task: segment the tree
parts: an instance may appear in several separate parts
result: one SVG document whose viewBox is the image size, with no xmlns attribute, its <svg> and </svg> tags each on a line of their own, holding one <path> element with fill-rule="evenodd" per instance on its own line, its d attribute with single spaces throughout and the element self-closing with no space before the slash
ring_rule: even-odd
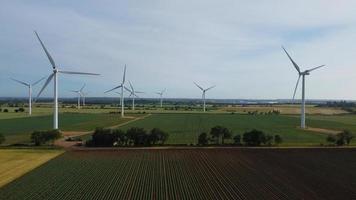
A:
<svg viewBox="0 0 356 200">
<path fill-rule="evenodd" d="M 113 146 L 115 139 L 111 129 L 98 128 L 97 127 L 92 135 L 91 143 L 90 144 L 94 146 L 104 147 L 107 146 Z"/>
<path fill-rule="evenodd" d="M 348 130 L 343 130 L 342 134 L 344 138 L 346 144 L 349 145 L 351 141 L 354 137 L 352 133 Z"/>
<path fill-rule="evenodd" d="M 277 145 L 281 144 L 283 141 L 283 140 L 280 135 L 275 135 L 274 138 L 274 143 Z"/>
<path fill-rule="evenodd" d="M 168 133 L 167 133 L 164 131 L 158 128 L 153 128 L 150 132 L 149 138 L 149 142 L 154 145 L 158 142 L 161 142 L 161 144 L 165 144 L 164 143 L 168 138 Z"/>
<path fill-rule="evenodd" d="M 130 142 L 131 143 L 132 143 L 136 146 L 148 145 L 149 144 L 146 130 L 142 128 L 136 127 L 132 127 L 126 131 L 126 134 Z"/>
<path fill-rule="evenodd" d="M 0 144 L 4 143 L 5 142 L 5 138 L 3 134 L 0 133 Z"/>
<path fill-rule="evenodd" d="M 203 145 L 203 146 L 208 144 L 208 137 L 207 133 L 204 132 L 200 134 L 198 138 L 198 143 L 199 145 Z"/>
<path fill-rule="evenodd" d="M 266 141 L 265 135 L 264 132 L 254 129 L 251 131 L 245 132 L 243 135 L 243 142 L 248 146 L 259 146 Z"/>
<path fill-rule="evenodd" d="M 343 130 L 343 131 L 335 135 L 329 135 L 326 139 L 328 143 L 333 143 L 338 146 L 341 146 L 346 144 L 349 145 L 354 136 L 353 135 L 349 130 Z"/>
<path fill-rule="evenodd" d="M 210 135 L 212 135 L 212 138 L 215 139 L 217 145 L 218 144 L 224 144 L 224 139 L 228 139 L 231 138 L 231 134 L 230 130 L 224 127 L 220 126 L 216 126 L 212 128 L 211 127 Z"/>
<path fill-rule="evenodd" d="M 114 141 L 114 146 L 116 141 L 116 143 L 119 147 L 120 146 L 127 145 L 128 138 L 127 137 L 125 132 L 119 129 L 115 129 L 117 130 L 112 130 L 113 137 Z"/>
<path fill-rule="evenodd" d="M 336 140 L 336 137 L 332 135 L 329 135 L 326 139 L 327 142 L 330 143 L 335 144 Z"/>
<path fill-rule="evenodd" d="M 269 146 L 273 145 L 272 144 L 273 138 L 273 136 L 269 135 L 265 135 L 265 137 L 263 143 Z"/>
<path fill-rule="evenodd" d="M 42 145 L 48 142 L 52 142 L 57 139 L 61 137 L 61 132 L 60 134 L 59 130 L 51 130 L 49 131 L 34 131 L 31 135 L 31 141 L 37 146 Z"/>
<path fill-rule="evenodd" d="M 236 135 L 233 137 L 234 143 L 236 145 L 241 145 L 241 135 Z"/>
</svg>

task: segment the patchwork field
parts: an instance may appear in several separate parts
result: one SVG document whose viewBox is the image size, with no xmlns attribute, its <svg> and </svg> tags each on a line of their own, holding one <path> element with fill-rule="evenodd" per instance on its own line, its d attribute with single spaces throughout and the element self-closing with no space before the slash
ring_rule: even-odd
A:
<svg viewBox="0 0 356 200">
<path fill-rule="evenodd" d="M 89 151 L 67 152 L 39 167 L 22 177 L 5 186 L 0 189 L 0 196 L 5 199 L 129 199 L 356 199 L 356 170 L 356 150 L 352 149 L 210 149 L 185 150 L 133 150 L 111 151 Z"/>
<path fill-rule="evenodd" d="M 0 149 L 0 187 L 12 181 L 28 172 L 44 163 L 53 158 L 63 153 L 63 151 L 57 150 L 51 150 L 29 149 Z"/>
<path fill-rule="evenodd" d="M 9 144 L 18 143 L 23 143 L 29 142 L 30 138 L 30 134 L 35 130 L 50 130 L 52 127 L 52 119 L 53 119 L 51 115 L 44 116 L 40 116 L 6 119 L 0 119 L 0 131 L 6 138 L 5 143 Z M 61 113 L 59 116 L 59 125 L 62 131 L 89 131 L 93 130 L 97 127 L 108 127 L 123 123 L 134 119 L 132 118 L 122 118 L 117 115 L 111 114 L 100 114 L 78 113 Z M 140 116 L 139 114 L 134 116 Z"/>
</svg>

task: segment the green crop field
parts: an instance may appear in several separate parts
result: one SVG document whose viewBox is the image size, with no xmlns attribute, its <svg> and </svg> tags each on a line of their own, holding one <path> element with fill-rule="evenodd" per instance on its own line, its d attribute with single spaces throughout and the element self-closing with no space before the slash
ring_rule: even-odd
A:
<svg viewBox="0 0 356 200">
<path fill-rule="evenodd" d="M 48 115 L 44 116 L 38 116 L 17 118 L 5 119 L 0 119 L 0 131 L 6 138 L 5 144 L 9 144 L 27 142 L 29 142 L 31 132 L 35 130 L 48 130 L 52 128 L 52 115 Z M 101 114 L 79 113 L 63 113 L 59 115 L 59 126 L 62 131 L 89 131 L 93 130 L 97 127 L 108 127 L 116 125 L 132 120 L 132 118 L 122 118 L 116 114 Z"/>
<path fill-rule="evenodd" d="M 167 144 L 187 144 L 196 143 L 197 141 L 198 134 L 202 132 L 209 132 L 210 128 L 216 125 L 221 125 L 227 127 L 233 131 L 233 134 L 243 134 L 243 132 L 253 129 L 259 129 L 273 135 L 277 134 L 281 135 L 284 141 L 283 145 L 320 145 L 320 143 L 325 143 L 326 134 L 308 131 L 299 129 L 299 116 L 291 115 L 254 115 L 232 114 L 154 114 L 144 119 L 128 124 L 122 127 L 124 130 L 134 126 L 142 127 L 148 130 L 157 127 L 169 132 L 170 135 Z M 317 116 L 307 117 L 307 124 L 316 128 L 329 128 L 335 130 L 349 129 L 356 132 L 356 116 L 352 115 L 346 115 L 344 116 Z"/>
<path fill-rule="evenodd" d="M 149 150 L 94 151 L 78 151 L 68 152 L 61 155 L 1 188 L 0 189 L 0 197 L 7 200 L 18 199 L 148 199 L 306 199 L 355 199 L 356 195 L 356 170 L 356 153 L 354 149 L 193 149 L 167 150 Z"/>
</svg>

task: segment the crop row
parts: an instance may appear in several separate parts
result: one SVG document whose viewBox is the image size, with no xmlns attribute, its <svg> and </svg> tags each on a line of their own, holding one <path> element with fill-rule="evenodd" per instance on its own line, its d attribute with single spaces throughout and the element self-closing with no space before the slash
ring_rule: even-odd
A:
<svg viewBox="0 0 356 200">
<path fill-rule="evenodd" d="M 68 152 L 60 156 L 0 189 L 0 197 L 7 199 L 262 199 L 356 199 L 356 193 L 356 151 L 351 149 L 224 149 L 207 149 L 203 150 L 138 150 L 106 151 L 96 152 L 92 151 Z"/>
</svg>

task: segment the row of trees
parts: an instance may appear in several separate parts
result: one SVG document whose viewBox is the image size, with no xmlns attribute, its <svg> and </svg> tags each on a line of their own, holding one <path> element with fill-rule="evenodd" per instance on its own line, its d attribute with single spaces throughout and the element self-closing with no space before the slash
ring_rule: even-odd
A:
<svg viewBox="0 0 356 200">
<path fill-rule="evenodd" d="M 91 140 L 86 141 L 86 146 L 97 147 L 102 147 L 123 146 L 146 146 L 159 145 L 163 145 L 168 138 L 169 134 L 161 129 L 155 128 L 149 131 L 149 132 L 142 128 L 137 127 L 133 127 L 125 131 L 118 129 L 111 129 L 97 128 L 93 134 Z"/>
<path fill-rule="evenodd" d="M 208 134 L 204 132 L 199 135 L 198 140 L 198 144 L 203 146 L 209 144 L 224 145 L 226 139 L 231 139 L 231 137 L 233 140 L 235 145 L 257 146 L 264 145 L 270 146 L 273 144 L 278 145 L 283 142 L 281 136 L 277 135 L 272 136 L 267 134 L 262 131 L 261 131 L 254 129 L 250 131 L 245 132 L 242 137 L 238 134 L 232 138 L 232 134 L 231 130 L 225 127 L 221 126 L 216 126 L 212 128 L 211 129 L 208 136 Z"/>
<path fill-rule="evenodd" d="M 58 139 L 63 136 L 62 135 L 59 130 L 52 130 L 48 131 L 34 131 L 31 135 L 31 141 L 37 146 L 39 146 L 48 143 L 52 143 L 57 139 Z"/>
<path fill-rule="evenodd" d="M 345 145 L 349 145 L 351 141 L 354 137 L 352 133 L 348 130 L 343 130 L 343 131 L 335 135 L 329 135 L 326 139 L 329 144 L 331 144 L 339 146 Z"/>
</svg>

